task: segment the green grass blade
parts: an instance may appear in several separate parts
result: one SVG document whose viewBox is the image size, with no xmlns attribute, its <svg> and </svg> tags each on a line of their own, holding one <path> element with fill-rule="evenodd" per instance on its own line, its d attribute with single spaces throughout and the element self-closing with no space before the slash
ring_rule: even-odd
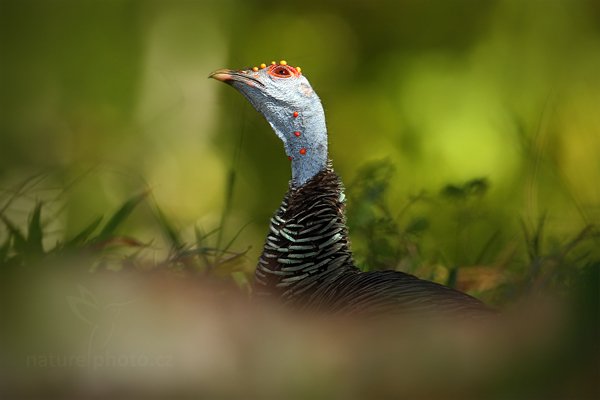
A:
<svg viewBox="0 0 600 400">
<path fill-rule="evenodd" d="M 62 248 L 75 248 L 84 243 L 89 237 L 98 227 L 103 219 L 103 217 L 101 216 L 94 220 L 88 225 L 80 232 L 67 242 L 65 244 Z"/>
<path fill-rule="evenodd" d="M 114 234 L 117 229 L 125 220 L 129 216 L 139 203 L 147 197 L 150 192 L 146 191 L 133 197 L 126 201 L 115 213 L 106 224 L 103 228 L 99 234 L 94 240 L 99 241 L 105 240 Z"/>
<path fill-rule="evenodd" d="M 221 253 L 224 253 L 228 251 L 229 249 L 245 228 L 249 226 L 251 222 L 248 222 L 240 228 L 237 232 L 230 240 L 227 244 L 221 251 Z"/>
<path fill-rule="evenodd" d="M 202 229 L 197 226 L 195 226 L 195 234 L 196 244 L 197 246 L 201 246 L 207 238 L 220 231 L 222 227 L 218 227 L 212 230 L 207 233 L 204 233 Z"/>
<path fill-rule="evenodd" d="M 451 288 L 455 288 L 456 286 L 458 275 L 458 267 L 456 267 L 450 269 L 446 284 L 447 286 Z"/>
<path fill-rule="evenodd" d="M 4 243 L 0 248 L 0 264 L 2 264 L 6 263 L 8 256 L 10 248 L 11 242 L 11 236 L 9 236 Z"/>
<path fill-rule="evenodd" d="M 220 227 L 223 228 L 225 227 L 228 217 L 230 213 L 233 196 L 234 189 L 236 178 L 236 172 L 234 168 L 231 168 L 228 173 L 225 193 L 224 206 L 222 211 L 221 218 Z M 224 229 L 218 230 L 217 241 L 217 247 L 220 247 L 222 241 Z"/>
<path fill-rule="evenodd" d="M 474 264 L 479 264 L 483 263 L 484 260 L 489 251 L 492 247 L 495 242 L 500 238 L 501 233 L 499 229 L 497 231 L 496 229 L 485 243 L 478 255 L 475 259 Z"/>
<path fill-rule="evenodd" d="M 44 253 L 42 239 L 43 241 L 43 233 L 41 221 L 41 215 L 42 203 L 37 203 L 37 204 L 30 218 L 28 227 L 27 246 L 27 250 L 29 254 L 37 255 L 41 255 Z"/>
<path fill-rule="evenodd" d="M 47 178 L 48 174 L 45 172 L 41 172 L 26 179 L 14 189 L 9 191 L 13 193 L 10 196 L 0 208 L 0 214 L 4 213 L 13 202 L 14 201 L 23 195 L 29 190 L 34 187 Z"/>
<path fill-rule="evenodd" d="M 4 216 L 0 216 L 0 217 L 8 229 L 10 234 L 13 238 L 13 247 L 16 252 L 21 255 L 27 254 L 27 241 L 25 237 L 21 231 L 9 220 Z"/>
<path fill-rule="evenodd" d="M 536 257 L 541 257 L 544 236 L 544 232 L 546 219 L 545 213 L 539 220 L 536 230 L 532 239 L 532 248 Z"/>
<path fill-rule="evenodd" d="M 156 205 L 156 210 L 157 218 L 163 233 L 170 243 L 174 249 L 180 249 L 184 247 L 184 243 L 179 234 L 168 219 L 160 208 Z"/>
</svg>

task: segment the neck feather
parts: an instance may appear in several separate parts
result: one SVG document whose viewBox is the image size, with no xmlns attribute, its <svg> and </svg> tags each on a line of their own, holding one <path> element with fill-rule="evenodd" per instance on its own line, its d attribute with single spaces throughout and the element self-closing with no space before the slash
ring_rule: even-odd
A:
<svg viewBox="0 0 600 400">
<path fill-rule="evenodd" d="M 341 181 L 329 164 L 323 170 L 301 187 L 291 187 L 276 214 L 271 220 L 270 230 L 255 275 L 255 290 L 257 295 L 269 295 L 276 294 L 285 298 L 291 298 L 299 294 L 310 295 L 324 282 L 329 282 L 347 271 L 355 271 L 348 241 L 344 212 L 345 198 Z"/>
</svg>

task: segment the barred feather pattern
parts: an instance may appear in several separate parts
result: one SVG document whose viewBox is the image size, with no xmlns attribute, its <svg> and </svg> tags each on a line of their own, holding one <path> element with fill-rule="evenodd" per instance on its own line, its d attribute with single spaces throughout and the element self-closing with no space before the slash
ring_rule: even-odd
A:
<svg viewBox="0 0 600 400">
<path fill-rule="evenodd" d="M 433 282 L 422 280 L 414 276 L 398 271 L 384 271 L 362 272 L 354 265 L 349 243 L 344 211 L 345 197 L 342 183 L 329 164 L 327 168 L 300 187 L 291 186 L 280 207 L 271 220 L 269 233 L 255 273 L 254 292 L 258 297 L 273 296 L 280 298 L 284 303 L 308 309 L 339 312 L 345 314 L 361 314 L 422 312 L 426 311 L 476 314 L 490 312 L 480 301 L 463 293 Z"/>
</svg>

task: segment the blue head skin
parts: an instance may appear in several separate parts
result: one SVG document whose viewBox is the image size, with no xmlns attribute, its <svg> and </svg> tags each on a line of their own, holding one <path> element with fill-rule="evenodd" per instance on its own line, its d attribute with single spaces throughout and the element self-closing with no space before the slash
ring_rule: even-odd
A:
<svg viewBox="0 0 600 400">
<path fill-rule="evenodd" d="M 300 187 L 318 173 L 326 168 L 328 159 L 327 146 L 327 132 L 323 108 L 319 98 L 306 78 L 302 75 L 298 69 L 288 66 L 284 60 L 280 64 L 262 65 L 260 69 L 235 70 L 223 69 L 212 72 L 209 77 L 230 84 L 245 96 L 254 107 L 258 111 L 265 117 L 278 137 L 283 141 L 285 150 L 292 163 L 292 186 Z"/>
</svg>

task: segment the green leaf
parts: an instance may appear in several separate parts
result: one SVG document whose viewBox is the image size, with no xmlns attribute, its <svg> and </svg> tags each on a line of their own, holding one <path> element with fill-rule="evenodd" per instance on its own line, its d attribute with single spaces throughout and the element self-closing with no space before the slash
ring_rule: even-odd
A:
<svg viewBox="0 0 600 400">
<path fill-rule="evenodd" d="M 455 185 L 449 184 L 442 189 L 441 193 L 442 197 L 444 197 L 449 200 L 454 200 L 463 199 L 465 196 L 465 192 L 464 188 Z"/>
<path fill-rule="evenodd" d="M 428 229 L 429 225 L 429 221 L 427 218 L 423 217 L 413 217 L 405 229 L 405 232 L 409 234 L 418 234 Z"/>
<path fill-rule="evenodd" d="M 132 212 L 138 204 L 148 196 L 149 192 L 146 191 L 133 197 L 126 201 L 115 213 L 106 224 L 103 228 L 99 235 L 95 239 L 95 241 L 100 241 L 105 240 L 114 234 L 116 230 L 125 220 Z"/>
<path fill-rule="evenodd" d="M 465 191 L 470 195 L 481 196 L 485 194 L 488 190 L 490 185 L 488 180 L 485 178 L 476 178 L 467 182 L 464 186 Z"/>
</svg>

